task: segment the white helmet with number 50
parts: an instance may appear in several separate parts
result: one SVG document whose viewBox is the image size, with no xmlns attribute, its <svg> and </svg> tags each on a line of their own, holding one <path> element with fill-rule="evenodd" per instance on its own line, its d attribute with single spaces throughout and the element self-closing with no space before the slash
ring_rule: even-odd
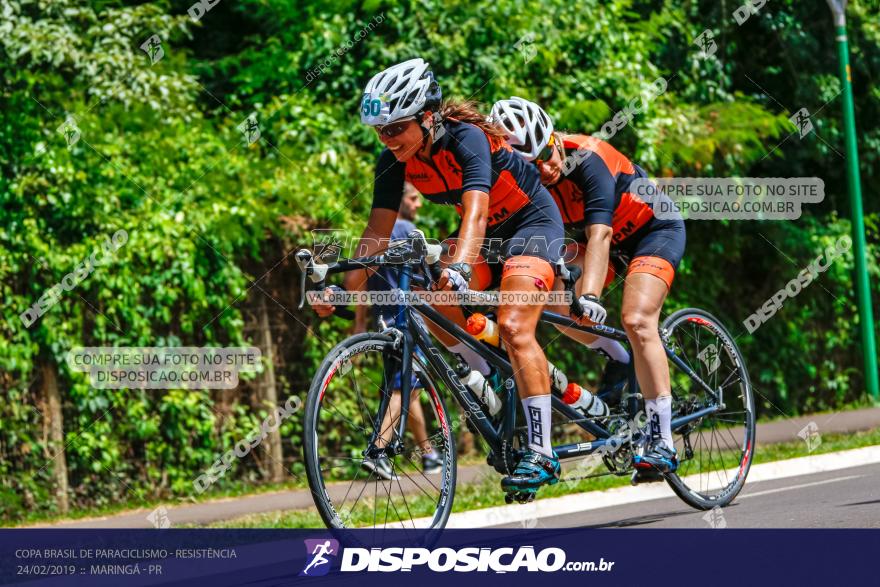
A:
<svg viewBox="0 0 880 587">
<path fill-rule="evenodd" d="M 422 112 L 427 111 L 437 112 L 441 102 L 441 91 L 427 62 L 420 58 L 415 58 L 393 66 L 375 75 L 367 84 L 361 103 L 361 121 L 369 126 L 385 125 L 392 122 L 414 116 Z"/>
</svg>

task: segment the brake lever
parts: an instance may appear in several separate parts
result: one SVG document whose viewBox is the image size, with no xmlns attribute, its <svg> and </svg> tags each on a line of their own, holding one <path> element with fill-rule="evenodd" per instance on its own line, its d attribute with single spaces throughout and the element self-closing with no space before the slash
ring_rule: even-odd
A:
<svg viewBox="0 0 880 587">
<path fill-rule="evenodd" d="M 442 244 L 428 244 L 424 233 L 417 229 L 410 232 L 407 238 L 412 242 L 413 252 L 423 257 L 423 267 L 427 267 L 426 275 L 430 276 L 432 282 L 436 282 L 442 274 L 442 268 L 439 263 L 443 250 Z"/>
<path fill-rule="evenodd" d="M 301 271 L 300 282 L 300 301 L 297 309 L 302 309 L 304 306 L 306 290 L 306 273 L 303 271 Z"/>
<path fill-rule="evenodd" d="M 572 297 L 571 299 L 570 308 L 571 314 L 578 318 L 583 317 L 584 313 L 578 301 L 575 290 L 576 284 L 582 273 L 582 269 L 576 265 L 562 266 L 565 273 L 563 278 L 567 283 L 567 291 L 569 291 Z"/>
<path fill-rule="evenodd" d="M 300 269 L 300 301 L 297 309 L 302 309 L 304 306 L 306 290 L 306 282 L 310 269 L 311 262 L 313 257 L 311 252 L 306 249 L 301 249 L 295 253 L 295 260 Z"/>
</svg>

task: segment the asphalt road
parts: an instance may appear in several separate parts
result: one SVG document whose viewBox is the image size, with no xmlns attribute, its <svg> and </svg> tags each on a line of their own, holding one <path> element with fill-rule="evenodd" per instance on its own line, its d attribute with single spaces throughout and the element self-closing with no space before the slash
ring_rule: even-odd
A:
<svg viewBox="0 0 880 587">
<path fill-rule="evenodd" d="M 168 504 L 167 514 L 174 524 L 204 524 L 256 513 L 300 509 L 311 509 L 315 507 L 309 489 L 300 489 L 217 500 L 194 504 Z M 822 434 L 827 434 L 872 429 L 880 425 L 880 408 L 868 408 L 846 412 L 812 415 L 761 423 L 757 424 L 757 435 L 758 449 L 769 444 L 784 442 L 801 442 L 798 434 L 805 426 L 812 422 Z M 34 527 L 93 528 L 153 528 L 147 517 L 152 509 L 142 509 L 104 517 L 38 524 Z M 496 474 L 487 465 L 458 466 L 458 485 L 482 481 L 488 475 L 495 478 Z M 349 483 L 339 485 L 345 490 Z M 748 483 L 745 491 L 753 490 Z"/>
<path fill-rule="evenodd" d="M 744 489 L 732 504 L 715 512 L 705 512 L 692 509 L 676 497 L 659 499 L 559 516 L 539 518 L 535 527 L 561 528 L 566 527 L 620 528 L 859 528 L 880 528 L 880 463 L 859 467 L 746 484 Z M 523 528 L 521 522 L 496 527 Z"/>
</svg>

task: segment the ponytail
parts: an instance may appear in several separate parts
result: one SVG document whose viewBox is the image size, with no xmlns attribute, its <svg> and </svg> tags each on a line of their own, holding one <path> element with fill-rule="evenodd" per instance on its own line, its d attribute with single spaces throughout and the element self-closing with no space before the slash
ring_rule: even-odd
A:
<svg viewBox="0 0 880 587">
<path fill-rule="evenodd" d="M 500 126 L 488 121 L 486 116 L 479 111 L 477 103 L 473 101 L 462 101 L 446 100 L 441 104 L 440 111 L 442 119 L 449 119 L 474 125 L 481 129 L 493 143 L 493 139 L 499 139 L 504 142 L 508 137 Z"/>
</svg>

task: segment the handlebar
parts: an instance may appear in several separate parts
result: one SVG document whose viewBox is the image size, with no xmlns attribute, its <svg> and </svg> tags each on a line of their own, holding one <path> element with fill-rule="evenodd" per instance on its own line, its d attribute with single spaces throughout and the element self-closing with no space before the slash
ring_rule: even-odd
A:
<svg viewBox="0 0 880 587">
<path fill-rule="evenodd" d="M 316 289 L 323 289 L 327 276 L 352 270 L 380 266 L 413 264 L 412 265 L 426 264 L 432 277 L 436 280 L 442 272 L 439 261 L 443 251 L 443 246 L 439 244 L 429 244 L 422 231 L 416 230 L 409 233 L 406 240 L 393 243 L 383 254 L 351 259 L 344 259 L 331 264 L 317 263 L 314 254 L 309 249 L 299 249 L 294 256 L 301 273 L 300 282 L 300 301 L 298 310 L 304 307 L 307 279 L 311 280 Z M 354 312 L 348 309 L 336 309 L 336 315 L 349 319 L 354 319 Z"/>
<path fill-rule="evenodd" d="M 429 244 L 422 231 L 416 230 L 409 233 L 406 240 L 393 243 L 383 254 L 358 258 L 340 260 L 332 264 L 316 263 L 314 254 L 305 248 L 295 252 L 295 258 L 301 272 L 300 287 L 300 301 L 298 309 L 302 309 L 305 301 L 306 283 L 307 278 L 315 284 L 316 289 L 323 289 L 327 276 L 352 270 L 380 266 L 409 265 L 423 265 L 427 269 L 426 274 L 430 276 L 430 280 L 426 279 L 424 285 L 429 288 L 433 281 L 438 280 L 443 270 L 440 264 L 440 258 L 443 253 L 443 246 L 439 244 Z M 556 264 L 556 272 L 563 281 L 565 288 L 571 295 L 570 310 L 573 316 L 582 317 L 582 311 L 577 301 L 575 286 L 583 271 L 579 265 L 565 265 L 561 259 Z M 353 319 L 355 312 L 341 307 L 334 312 L 341 317 Z"/>
</svg>

